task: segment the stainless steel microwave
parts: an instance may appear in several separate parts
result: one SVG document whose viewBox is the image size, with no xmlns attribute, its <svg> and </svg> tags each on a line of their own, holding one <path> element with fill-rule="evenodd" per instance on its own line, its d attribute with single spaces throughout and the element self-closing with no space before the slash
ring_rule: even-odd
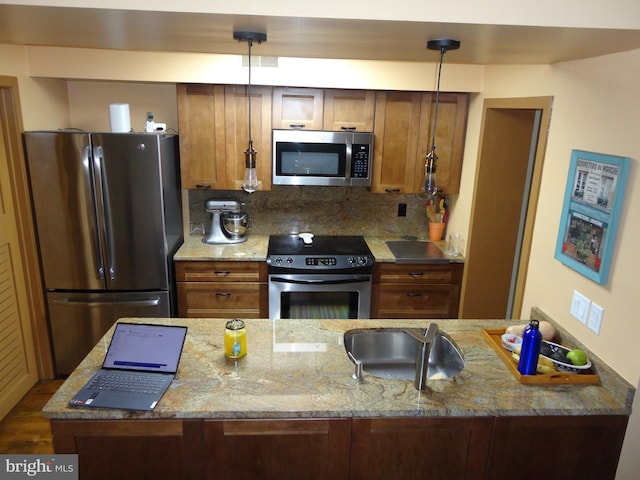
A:
<svg viewBox="0 0 640 480">
<path fill-rule="evenodd" d="M 370 186 L 371 182 L 374 134 L 369 132 L 320 131 L 273 129 L 273 148 L 272 183 L 276 185 L 358 186 Z"/>
</svg>

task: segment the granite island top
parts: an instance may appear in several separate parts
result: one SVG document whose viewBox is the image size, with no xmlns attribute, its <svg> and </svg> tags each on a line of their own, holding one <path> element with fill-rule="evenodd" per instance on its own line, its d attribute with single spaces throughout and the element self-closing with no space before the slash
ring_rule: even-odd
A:
<svg viewBox="0 0 640 480">
<path fill-rule="evenodd" d="M 439 327 L 451 334 L 466 356 L 466 367 L 458 376 L 445 380 L 429 380 L 425 391 L 416 390 L 412 381 L 381 379 L 364 373 L 364 381 L 353 380 L 354 366 L 345 353 L 342 334 L 350 328 L 384 327 L 425 327 L 429 320 L 342 320 L 246 319 L 248 353 L 245 358 L 235 361 L 225 359 L 223 352 L 223 335 L 226 319 L 124 319 L 128 321 L 184 325 L 189 327 L 177 376 L 153 412 L 77 408 L 66 406 L 69 400 L 101 365 L 113 328 L 108 332 L 68 378 L 43 409 L 44 414 L 51 419 L 93 419 L 202 418 L 232 419 L 245 418 L 331 418 L 352 417 L 574 415 L 629 415 L 635 389 L 605 364 L 587 350 L 601 380 L 597 385 L 521 385 L 481 334 L 482 328 L 502 328 L 515 322 L 500 320 L 438 320 Z M 534 308 L 531 315 L 539 319 L 547 319 L 544 313 Z M 566 332 L 559 330 L 565 339 Z"/>
<path fill-rule="evenodd" d="M 225 245 L 213 245 L 202 243 L 202 235 L 189 235 L 173 257 L 175 261 L 266 261 L 269 235 L 255 235 L 249 234 L 245 242 Z M 402 240 L 402 237 L 372 237 L 364 236 L 366 241 L 377 262 L 384 263 L 395 263 L 395 257 L 385 242 L 391 240 Z M 463 256 L 452 257 L 445 254 L 451 262 L 464 262 Z M 434 242 L 444 253 L 446 249 L 446 241 Z"/>
</svg>

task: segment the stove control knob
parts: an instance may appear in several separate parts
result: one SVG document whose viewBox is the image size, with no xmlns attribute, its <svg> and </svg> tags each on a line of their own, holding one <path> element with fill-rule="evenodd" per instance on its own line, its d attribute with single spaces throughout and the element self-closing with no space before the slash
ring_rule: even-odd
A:
<svg viewBox="0 0 640 480">
<path fill-rule="evenodd" d="M 360 265 L 366 265 L 368 262 L 368 258 L 364 256 L 358 258 Z"/>
<path fill-rule="evenodd" d="M 277 257 L 274 259 L 274 263 L 278 265 L 280 265 L 282 262 L 283 261 L 281 257 Z"/>
<path fill-rule="evenodd" d="M 287 264 L 291 265 L 294 261 L 292 257 L 288 257 L 286 261 L 287 263 Z"/>
<path fill-rule="evenodd" d="M 348 258 L 348 262 L 351 266 L 355 266 L 357 262 L 357 259 L 354 257 L 350 257 Z"/>
</svg>

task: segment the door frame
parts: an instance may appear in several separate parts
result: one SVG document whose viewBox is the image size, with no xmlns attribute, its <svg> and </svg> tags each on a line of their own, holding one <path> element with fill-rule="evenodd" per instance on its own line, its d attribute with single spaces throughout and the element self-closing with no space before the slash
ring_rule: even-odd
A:
<svg viewBox="0 0 640 480">
<path fill-rule="evenodd" d="M 517 266 L 517 273 L 512 277 L 511 290 L 511 318 L 521 318 L 523 301 L 534 227 L 539 195 L 553 101 L 553 97 L 549 96 L 541 97 L 503 98 L 484 99 L 478 156 L 476 167 L 474 189 L 474 195 L 472 203 L 468 239 L 469 243 L 473 242 L 474 222 L 482 221 L 481 212 L 476 212 L 475 207 L 476 192 L 478 185 L 478 176 L 483 167 L 484 162 L 491 161 L 482 156 L 487 114 L 488 110 L 494 109 L 501 110 L 535 110 L 540 112 L 540 119 L 532 169 L 530 177 L 529 192 L 525 218 L 520 227 L 520 256 L 513 261 Z M 465 316 L 464 307 L 465 294 L 473 294 L 467 291 L 467 269 L 465 269 L 461 290 L 460 313 L 461 317 Z"/>
<path fill-rule="evenodd" d="M 29 189 L 29 184 L 22 138 L 23 126 L 17 77 L 0 75 L 0 126 L 3 130 L 8 166 L 12 176 L 12 192 L 18 236 L 20 240 L 20 250 L 25 280 L 28 315 L 31 322 L 32 339 L 26 339 L 34 342 L 38 378 L 53 378 L 54 373 L 52 356 L 43 290 Z"/>
</svg>

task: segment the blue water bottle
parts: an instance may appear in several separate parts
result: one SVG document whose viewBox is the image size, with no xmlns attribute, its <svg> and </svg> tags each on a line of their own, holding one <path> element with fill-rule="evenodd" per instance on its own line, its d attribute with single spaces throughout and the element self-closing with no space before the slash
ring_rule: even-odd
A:
<svg viewBox="0 0 640 480">
<path fill-rule="evenodd" d="M 531 320 L 527 327 L 524 329 L 523 340 L 521 348 L 520 357 L 518 364 L 518 371 L 523 375 L 535 375 L 536 373 L 538 360 L 542 339 L 542 335 L 539 329 L 539 324 L 538 320 Z"/>
</svg>

